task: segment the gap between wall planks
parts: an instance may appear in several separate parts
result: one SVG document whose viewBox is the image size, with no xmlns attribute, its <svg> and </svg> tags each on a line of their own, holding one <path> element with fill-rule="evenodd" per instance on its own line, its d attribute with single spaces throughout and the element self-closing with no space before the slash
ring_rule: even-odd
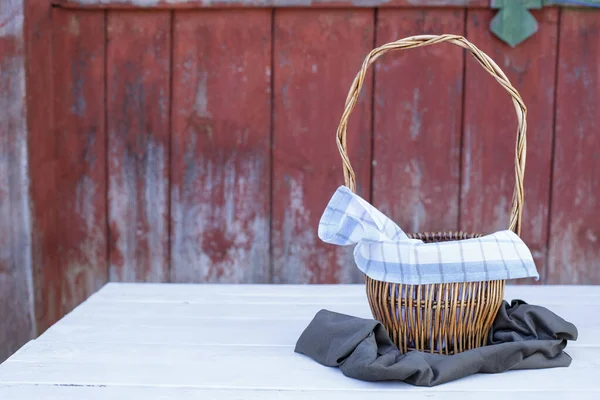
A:
<svg viewBox="0 0 600 400">
<path fill-rule="evenodd" d="M 142 281 L 163 282 L 168 280 L 168 248 L 169 144 L 171 25 L 171 16 L 169 11 L 145 12 L 109 12 L 107 22 L 107 51 L 108 179 L 109 239 L 109 280 L 114 281 Z"/>
<path fill-rule="evenodd" d="M 177 282 L 217 282 L 264 283 L 269 281 L 270 202 L 271 66 L 272 41 L 271 34 L 272 10 L 260 9 L 206 10 L 174 13 L 174 27 L 172 126 L 171 239 L 171 280 Z"/>
<path fill-rule="evenodd" d="M 0 362 L 35 335 L 36 329 L 34 316 L 31 247 L 31 223 L 28 173 L 26 104 L 25 47 L 23 26 L 24 16 L 23 0 L 13 0 L 0 3 L 0 322 Z"/>
<path fill-rule="evenodd" d="M 558 9 L 553 8 L 533 12 L 539 24 L 539 32 L 515 48 L 511 48 L 497 40 L 489 30 L 489 23 L 494 14 L 494 10 L 468 10 L 467 21 L 467 37 L 497 62 L 520 93 L 528 108 L 527 157 L 525 181 L 525 206 L 523 217 L 522 237 L 531 249 L 539 272 L 543 276 L 547 254 L 547 226 L 549 207 L 554 101 L 554 88 L 558 26 Z M 462 184 L 461 191 L 461 228 L 470 231 L 482 231 L 486 233 L 507 229 L 514 182 L 514 158 L 517 121 L 509 95 L 469 56 L 466 65 Z M 534 283 L 534 280 L 517 280 L 510 283 Z"/>
<path fill-rule="evenodd" d="M 66 8 L 119 9 L 183 9 L 206 8 L 225 8 L 229 7 L 242 8 L 286 7 L 337 8 L 362 8 L 385 7 L 410 7 L 414 8 L 433 7 L 453 7 L 457 8 L 472 7 L 488 8 L 490 0 L 371 0 L 367 1 L 357 0 L 50 0 L 53 5 Z"/>
<path fill-rule="evenodd" d="M 579 10 L 563 10 L 561 17 L 558 72 L 556 100 L 556 130 L 553 175 L 550 239 L 550 253 L 546 277 L 547 283 L 589 283 L 600 283 L 600 269 L 598 265 L 600 258 L 600 139 L 598 135 L 600 91 L 600 22 L 598 12 Z"/>
<path fill-rule="evenodd" d="M 396 221 L 404 230 L 412 232 L 457 230 L 459 205 L 460 147 L 464 56 L 462 50 L 446 44 L 441 44 L 418 49 L 389 52 L 378 60 L 375 65 L 374 113 L 373 200 L 376 207 Z M 379 45 L 420 32 L 427 35 L 445 32 L 464 34 L 464 10 L 443 9 L 439 10 L 381 9 L 377 15 L 377 41 Z"/>
<path fill-rule="evenodd" d="M 362 276 L 354 264 L 351 248 L 324 244 L 317 236 L 318 221 L 335 189 L 344 183 L 340 156 L 335 143 L 335 134 L 351 82 L 358 71 L 364 57 L 374 45 L 374 10 L 331 10 L 326 13 L 316 10 L 304 9 L 300 10 L 275 10 L 274 31 L 273 155 L 272 254 L 274 283 L 345 283 L 362 281 Z M 350 155 L 357 177 L 358 193 L 369 200 L 370 193 L 372 78 L 368 77 L 361 97 L 351 117 L 348 135 Z"/>
</svg>

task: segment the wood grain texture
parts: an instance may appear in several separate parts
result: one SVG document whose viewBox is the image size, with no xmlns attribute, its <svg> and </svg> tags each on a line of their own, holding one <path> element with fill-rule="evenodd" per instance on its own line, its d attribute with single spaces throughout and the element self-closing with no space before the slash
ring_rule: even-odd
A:
<svg viewBox="0 0 600 400">
<path fill-rule="evenodd" d="M 70 311 L 106 283 L 108 276 L 106 206 L 106 141 L 105 118 L 105 16 L 103 12 L 69 11 L 55 10 L 53 14 L 53 37 L 52 42 L 54 58 L 54 136 L 57 155 L 57 187 L 58 197 L 56 205 L 57 221 L 56 229 L 58 245 L 57 250 L 57 262 L 60 269 L 61 288 L 60 297 L 63 314 Z"/>
<path fill-rule="evenodd" d="M 36 329 L 34 318 L 32 265 L 31 254 L 31 222 L 28 171 L 25 78 L 25 52 L 23 36 L 24 4 L 22 0 L 14 0 L 0 3 L 0 322 L 0 363 L 27 341 L 35 335 Z"/>
<path fill-rule="evenodd" d="M 555 143 L 553 172 L 550 249 L 546 279 L 547 283 L 600 284 L 600 270 L 598 266 L 600 259 L 600 177 L 600 140 L 598 136 L 600 93 L 600 12 L 563 10 L 561 18 L 557 91 Z"/>
<path fill-rule="evenodd" d="M 458 225 L 460 161 L 460 148 L 463 78 L 463 52 L 450 46 L 442 44 L 413 50 L 399 51 L 385 55 L 375 63 L 374 145 L 373 198 L 374 205 L 393 219 L 405 230 L 411 232 L 456 230 Z M 377 21 L 377 39 L 379 45 L 418 33 L 429 34 L 443 32 L 464 33 L 464 10 L 380 10 Z"/>
<path fill-rule="evenodd" d="M 25 384 L 0 384 L 0 392 L 5 395 L 4 400 L 25 400 L 41 398 L 45 400 L 104 400 L 108 398 L 112 400 L 161 400 L 176 399 L 199 400 L 211 399 L 228 400 L 239 400 L 241 392 L 237 389 L 209 389 L 173 387 L 132 387 L 77 386 L 73 385 L 65 386 L 46 384 L 33 385 Z M 350 390 L 337 391 L 335 395 L 348 400 L 397 400 L 399 396 L 404 400 L 420 400 L 430 398 L 439 395 L 435 389 L 415 391 L 411 392 L 406 390 L 400 395 L 396 391 L 369 390 L 364 391 Z M 243 394 L 244 400 L 330 400 L 332 395 L 331 391 L 289 391 L 254 389 L 246 389 Z M 456 392 L 448 391 L 443 394 L 445 400 L 479 400 L 483 397 L 487 400 L 504 400 L 508 394 L 504 391 L 492 392 L 484 389 L 478 390 Z M 563 400 L 574 392 L 567 390 L 542 391 L 534 392 L 522 390 L 511 391 L 510 395 L 515 398 L 531 400 Z M 577 400 L 595 400 L 599 393 L 593 389 L 577 391 Z"/>
<path fill-rule="evenodd" d="M 203 8 L 216 7 L 220 8 L 229 7 L 323 7 L 330 8 L 389 7 L 489 7 L 489 0 L 371 0 L 367 1 L 355 0 L 49 0 L 56 6 L 71 8 L 110 8 L 125 9 L 148 8 Z"/>
<path fill-rule="evenodd" d="M 364 391 L 365 398 L 376 399 L 375 393 L 381 390 L 394 390 L 400 398 L 406 392 L 414 392 L 424 389 L 401 382 L 367 382 L 346 377 L 336 368 L 326 368 L 308 357 L 295 354 L 292 346 L 204 346 L 160 345 L 129 343 L 39 343 L 36 349 L 22 351 L 24 361 L 16 357 L 0 367 L 0 379 L 7 383 L 23 383 L 52 382 L 59 385 L 126 386 L 136 386 L 238 389 L 240 398 L 245 398 L 244 393 L 257 387 L 266 391 L 277 390 L 288 392 L 323 390 L 330 390 L 330 397 L 339 398 L 338 391 L 351 390 Z M 512 397 L 511 391 L 526 388 L 534 392 L 538 390 L 564 390 L 571 388 L 586 390 L 599 389 L 592 370 L 600 359 L 600 348 L 594 347 L 581 348 L 568 346 L 567 350 L 576 362 L 567 368 L 536 369 L 495 374 L 480 374 L 434 387 L 441 398 L 445 391 L 501 391 Z M 284 333 L 283 325 L 286 321 L 279 321 L 272 331 Z"/>
<path fill-rule="evenodd" d="M 108 136 L 108 180 L 110 268 L 110 279 L 129 281 L 168 281 L 168 200 L 170 75 L 170 12 L 130 12 L 124 13 L 108 12 L 107 82 L 108 102 L 107 108 Z"/>
<path fill-rule="evenodd" d="M 269 276 L 271 74 L 271 10 L 206 11 L 176 13 L 174 32 L 173 96 L 172 111 L 173 119 L 171 209 L 171 227 L 172 282 L 268 282 Z"/>
<path fill-rule="evenodd" d="M 488 29 L 494 11 L 478 10 L 468 11 L 467 37 L 497 62 L 520 93 L 528 108 L 527 161 L 525 176 L 525 206 L 523 216 L 522 238 L 532 251 L 538 270 L 543 273 L 547 251 L 547 225 L 549 209 L 550 166 L 553 123 L 554 89 L 557 37 L 557 9 L 545 9 L 533 12 L 539 23 L 539 32 L 515 48 L 511 48 L 495 37 Z M 462 179 L 461 196 L 461 228 L 470 231 L 477 231 L 486 233 L 507 229 L 514 183 L 514 159 L 517 121 L 509 95 L 473 60 L 468 58 L 466 68 Z M 532 283 L 532 280 L 520 280 L 512 283 Z"/>
<path fill-rule="evenodd" d="M 352 249 L 325 244 L 317 238 L 317 225 L 329 199 L 337 187 L 343 184 L 341 161 L 335 142 L 335 134 L 349 87 L 365 55 L 373 48 L 374 20 L 373 10 L 333 10 L 323 13 L 317 10 L 275 10 L 274 43 L 274 123 L 272 243 L 273 249 L 273 281 L 277 283 L 320 283 L 359 282 L 362 278 L 352 259 Z M 369 200 L 370 194 L 371 130 L 371 79 L 369 78 L 350 121 L 348 145 L 357 177 L 358 193 Z"/>
<path fill-rule="evenodd" d="M 322 305 L 322 299 L 331 299 L 326 308 L 365 317 L 370 314 L 363 285 L 220 285 L 110 284 L 35 341 L 29 343 L 0 367 L 0 394 L 3 400 L 28 400 L 32 398 L 100 398 L 96 391 L 102 391 L 104 398 L 122 398 L 126 395 L 133 399 L 204 398 L 330 399 L 334 398 L 365 399 L 420 398 L 436 397 L 453 399 L 502 398 L 523 396 L 528 399 L 557 399 L 577 392 L 578 398 L 594 399 L 600 391 L 600 383 L 594 377 L 600 358 L 600 320 L 590 317 L 599 311 L 600 287 L 508 286 L 507 298 L 516 294 L 552 310 L 577 325 L 581 334 L 577 341 L 569 344 L 566 350 L 574 361 L 569 368 L 515 371 L 499 374 L 480 374 L 431 388 L 414 387 L 401 382 L 366 382 L 348 378 L 335 368 L 324 368 L 308 358 L 293 353 L 293 347 L 299 335 Z"/>
<path fill-rule="evenodd" d="M 54 128 L 53 98 L 53 81 L 52 10 L 48 2 L 27 0 L 25 4 L 26 21 L 25 30 L 27 107 L 29 176 L 31 204 L 32 265 L 33 269 L 35 310 L 38 332 L 42 332 L 55 322 L 63 315 L 62 298 L 62 272 L 58 257 L 60 236 L 58 230 L 59 225 L 57 219 L 58 200 L 57 175 L 57 146 Z"/>
</svg>

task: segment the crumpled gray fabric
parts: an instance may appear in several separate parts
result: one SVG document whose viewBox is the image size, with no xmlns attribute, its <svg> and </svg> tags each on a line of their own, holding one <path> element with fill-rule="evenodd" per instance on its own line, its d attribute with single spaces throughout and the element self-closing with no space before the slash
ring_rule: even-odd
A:
<svg viewBox="0 0 600 400">
<path fill-rule="evenodd" d="M 388 380 L 401 381 L 418 386 L 435 386 L 478 373 L 497 373 L 509 370 L 566 367 L 571 364 L 571 357 L 563 351 L 569 340 L 577 340 L 577 327 L 543 307 L 529 304 L 514 299 L 510 305 L 504 301 L 495 319 L 488 338 L 488 345 L 449 356 L 413 351 L 403 355 L 390 339 L 383 325 L 376 320 L 359 318 L 324 310 L 319 311 L 300 337 L 294 351 L 308 356 L 323 365 L 339 367 L 345 376 L 367 381 L 383 381 Z"/>
</svg>

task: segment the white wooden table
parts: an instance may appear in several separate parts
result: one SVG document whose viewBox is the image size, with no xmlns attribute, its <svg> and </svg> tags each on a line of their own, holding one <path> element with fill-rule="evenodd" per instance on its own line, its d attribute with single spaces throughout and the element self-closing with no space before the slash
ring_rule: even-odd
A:
<svg viewBox="0 0 600 400">
<path fill-rule="evenodd" d="M 567 352 L 574 358 L 571 367 L 547 370 L 515 371 L 494 375 L 478 375 L 433 388 L 420 388 L 397 382 L 369 383 L 344 377 L 338 369 L 324 367 L 292 351 L 297 338 L 317 311 L 322 308 L 358 316 L 371 317 L 362 285 L 308 286 L 237 285 L 113 284 L 109 284 L 34 341 L 30 342 L 0 366 L 0 400 L 60 399 L 163 400 L 178 399 L 293 399 L 404 400 L 435 398 L 470 400 L 522 399 L 600 399 L 600 287 L 542 287 L 508 286 L 505 298 L 521 298 L 531 303 L 544 305 L 578 326 L 580 336 L 578 341 L 568 345 Z"/>
</svg>

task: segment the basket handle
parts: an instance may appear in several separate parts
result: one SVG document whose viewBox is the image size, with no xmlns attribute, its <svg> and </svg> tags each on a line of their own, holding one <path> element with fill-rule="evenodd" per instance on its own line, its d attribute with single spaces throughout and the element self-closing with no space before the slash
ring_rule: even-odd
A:
<svg viewBox="0 0 600 400">
<path fill-rule="evenodd" d="M 365 59 L 359 72 L 356 76 L 349 91 L 345 104 L 345 108 L 338 127 L 336 140 L 343 164 L 344 177 L 346 186 L 355 193 L 355 174 L 352 168 L 347 151 L 347 143 L 346 139 L 348 119 L 356 104 L 369 67 L 373 63 L 381 56 L 391 50 L 397 50 L 408 49 L 445 42 L 456 45 L 468 50 L 487 72 L 491 74 L 497 81 L 511 96 L 517 116 L 518 124 L 515 157 L 515 187 L 513 195 L 509 229 L 520 235 L 524 196 L 523 184 L 526 158 L 526 119 L 527 109 L 517 90 L 513 87 L 506 76 L 497 64 L 484 53 L 462 36 L 445 34 L 447 35 L 422 35 L 409 37 L 385 44 L 372 50 Z"/>
</svg>

